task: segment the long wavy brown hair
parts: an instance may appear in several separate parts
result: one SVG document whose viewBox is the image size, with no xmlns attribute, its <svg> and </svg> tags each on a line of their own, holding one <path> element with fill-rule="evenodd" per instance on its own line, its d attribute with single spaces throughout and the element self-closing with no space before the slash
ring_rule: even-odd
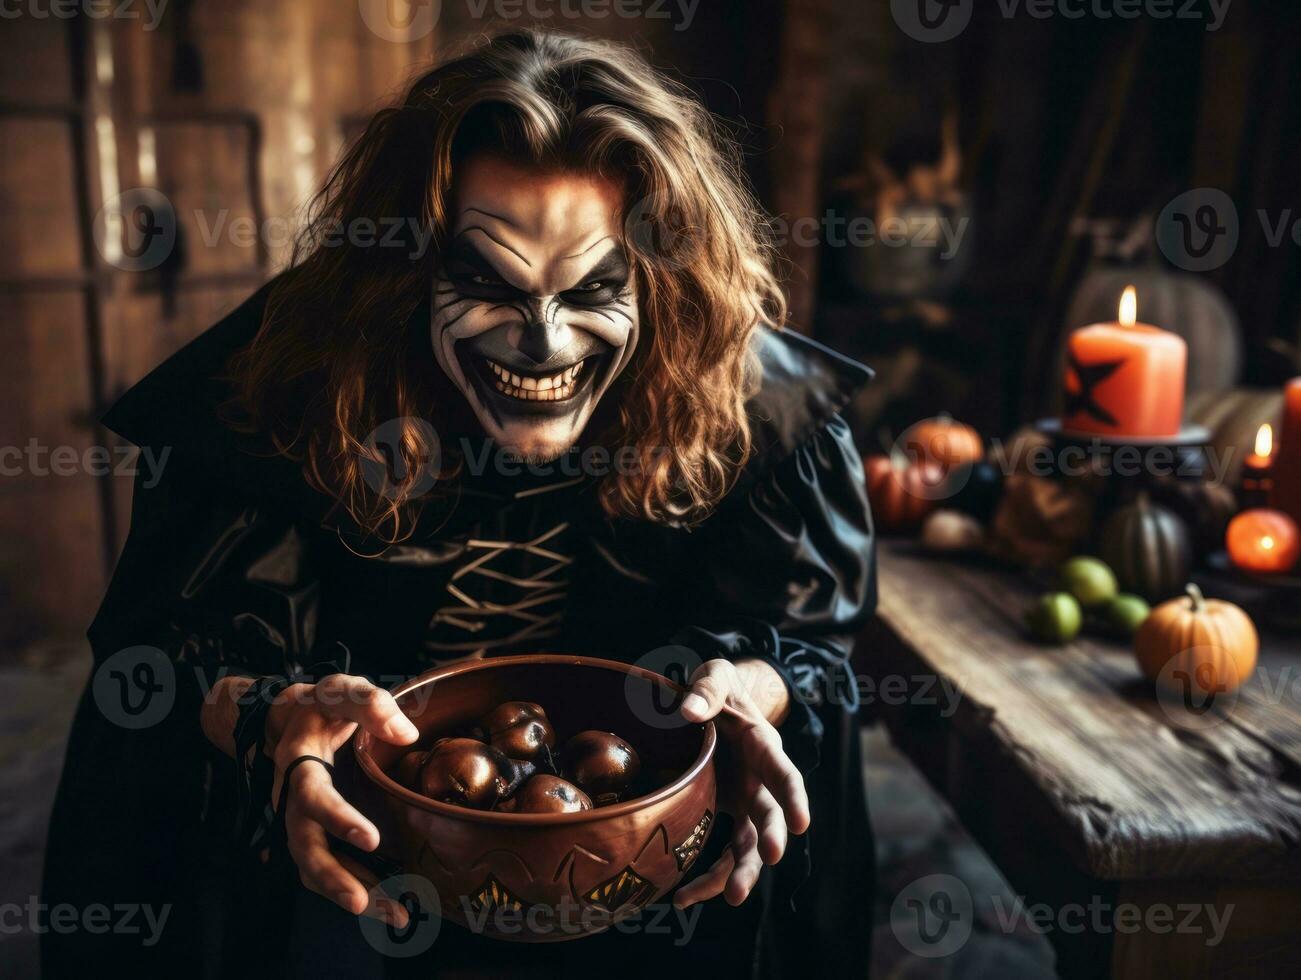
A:
<svg viewBox="0 0 1301 980">
<path fill-rule="evenodd" d="M 637 281 L 643 336 L 621 389 L 615 431 L 602 434 L 612 445 L 636 447 L 637 463 L 601 478 L 600 499 L 608 515 L 687 525 L 705 517 L 729 489 L 751 446 L 745 403 L 758 378 L 750 340 L 758 324 L 781 325 L 786 305 L 772 271 L 772 249 L 765 222 L 742 177 L 735 145 L 689 91 L 653 70 L 639 54 L 613 43 L 531 31 L 501 34 L 417 77 L 400 103 L 379 111 L 337 165 L 313 203 L 289 270 L 273 286 L 258 336 L 229 365 L 243 425 L 270 434 L 278 451 L 302 463 L 307 481 L 343 505 L 362 529 L 392 542 L 408 535 L 428 485 L 429 433 L 444 415 L 434 395 L 428 324 L 412 319 L 427 297 L 447 234 L 449 197 L 458 164 L 476 153 L 495 153 L 542 168 L 596 172 L 624 183 L 626 247 Z M 377 491 L 372 475 L 381 450 L 367 437 L 383 424 L 399 427 L 389 484 Z"/>
</svg>

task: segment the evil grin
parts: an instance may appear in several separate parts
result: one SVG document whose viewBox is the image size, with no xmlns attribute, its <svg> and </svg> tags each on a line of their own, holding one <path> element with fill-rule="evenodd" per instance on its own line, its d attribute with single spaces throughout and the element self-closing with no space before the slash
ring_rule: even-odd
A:
<svg viewBox="0 0 1301 980">
<path fill-rule="evenodd" d="M 632 357 L 638 331 L 638 310 L 632 275 L 619 238 L 619 192 L 598 176 L 544 173 L 521 169 L 494 157 L 468 161 L 462 172 L 454 231 L 433 287 L 432 341 L 439 365 L 464 395 L 487 435 L 528 460 L 554 459 L 575 444 L 601 396 Z"/>
</svg>

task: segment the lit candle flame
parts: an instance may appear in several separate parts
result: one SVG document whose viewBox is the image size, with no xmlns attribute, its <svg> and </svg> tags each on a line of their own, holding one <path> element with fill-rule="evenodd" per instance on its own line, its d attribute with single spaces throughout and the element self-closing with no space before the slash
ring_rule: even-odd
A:
<svg viewBox="0 0 1301 980">
<path fill-rule="evenodd" d="M 1275 539 L 1271 536 L 1267 535 L 1261 538 L 1260 543 L 1263 550 L 1272 550 L 1275 545 Z"/>
<path fill-rule="evenodd" d="M 1255 454 L 1260 457 L 1267 458 L 1271 455 L 1273 442 L 1272 431 L 1272 426 L 1266 422 L 1260 426 L 1256 435 L 1255 442 Z"/>
<path fill-rule="evenodd" d="M 1119 308 L 1119 322 L 1126 327 L 1133 327 L 1137 322 L 1137 292 L 1135 286 L 1131 285 L 1126 287 L 1122 295 Z"/>
</svg>

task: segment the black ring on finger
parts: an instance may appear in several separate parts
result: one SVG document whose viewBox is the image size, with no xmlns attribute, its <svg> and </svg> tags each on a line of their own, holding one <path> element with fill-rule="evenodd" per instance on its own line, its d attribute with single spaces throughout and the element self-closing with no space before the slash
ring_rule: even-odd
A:
<svg viewBox="0 0 1301 980">
<path fill-rule="evenodd" d="M 285 828 L 285 816 L 291 784 L 291 777 L 296 768 L 306 762 L 315 762 L 320 764 L 327 770 L 332 780 L 335 774 L 335 767 L 327 761 L 314 755 L 304 754 L 293 759 L 285 768 L 282 778 L 282 783 L 277 810 L 275 816 L 274 840 L 282 846 L 287 845 L 287 832 Z"/>
</svg>

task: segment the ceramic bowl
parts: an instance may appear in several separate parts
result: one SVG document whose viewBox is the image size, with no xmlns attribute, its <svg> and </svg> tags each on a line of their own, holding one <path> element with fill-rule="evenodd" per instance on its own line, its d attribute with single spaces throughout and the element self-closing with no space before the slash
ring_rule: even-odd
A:
<svg viewBox="0 0 1301 980">
<path fill-rule="evenodd" d="M 496 939 L 525 942 L 560 941 L 595 934 L 660 898 L 679 882 L 703 849 L 716 814 L 715 733 L 713 724 L 691 725 L 663 707 L 665 698 L 658 674 L 628 664 L 577 656 L 529 655 L 466 662 L 435 669 L 396 688 L 393 694 L 422 734 L 417 748 L 427 748 L 436 738 L 463 730 L 502 701 L 527 700 L 543 705 L 561 741 L 583 729 L 611 730 L 627 740 L 642 756 L 642 795 L 603 807 L 569 814 L 522 814 L 471 810 L 429 799 L 399 784 L 390 774 L 409 748 L 392 746 L 362 732 L 352 741 L 356 771 L 347 795 L 379 828 L 382 841 L 378 854 L 408 873 L 426 878 L 436 889 L 444 918 Z"/>
</svg>

